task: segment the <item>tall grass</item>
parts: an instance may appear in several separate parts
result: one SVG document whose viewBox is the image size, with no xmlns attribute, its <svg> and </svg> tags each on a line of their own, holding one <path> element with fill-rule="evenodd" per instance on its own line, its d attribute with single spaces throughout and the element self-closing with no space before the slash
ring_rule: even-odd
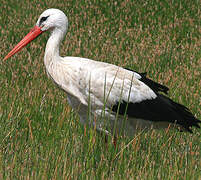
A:
<svg viewBox="0 0 201 180">
<path fill-rule="evenodd" d="M 144 132 L 132 138 L 119 137 L 116 150 L 110 140 L 108 144 L 104 143 L 104 138 L 91 129 L 80 125 L 78 116 L 68 105 L 65 94 L 55 87 L 53 83 L 47 77 L 43 63 L 44 47 L 49 33 L 42 35 L 17 55 L 6 61 L 0 61 L 0 82 L 1 86 L 0 95 L 0 179 L 128 179 L 201 179 L 201 130 L 194 129 L 194 134 L 182 133 L 173 130 Z M 46 9 L 52 7 L 61 9 L 66 13 L 69 19 L 69 30 L 61 48 L 61 55 L 78 56 L 90 58 L 99 61 L 103 61 L 134 69 L 142 72 L 147 70 L 149 77 L 170 87 L 170 97 L 190 108 L 197 118 L 201 119 L 201 80 L 200 76 L 201 68 L 201 40 L 200 36 L 201 30 L 201 21 L 200 2 L 195 0 L 189 1 L 185 0 L 171 1 L 160 0 L 142 1 L 73 1 L 60 1 L 56 0 L 46 1 L 24 1 L 2 0 L 0 4 L 0 45 L 1 51 L 0 55 L 1 60 L 29 30 L 35 23 L 39 15 Z"/>
</svg>

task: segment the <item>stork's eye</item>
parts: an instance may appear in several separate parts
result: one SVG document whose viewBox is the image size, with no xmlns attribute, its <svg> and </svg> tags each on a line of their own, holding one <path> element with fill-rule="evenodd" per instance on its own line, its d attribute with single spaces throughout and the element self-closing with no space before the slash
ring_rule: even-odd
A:
<svg viewBox="0 0 201 180">
<path fill-rule="evenodd" d="M 39 26 L 45 21 L 46 21 L 49 16 L 45 16 L 47 17 L 42 17 L 39 22 Z"/>
</svg>

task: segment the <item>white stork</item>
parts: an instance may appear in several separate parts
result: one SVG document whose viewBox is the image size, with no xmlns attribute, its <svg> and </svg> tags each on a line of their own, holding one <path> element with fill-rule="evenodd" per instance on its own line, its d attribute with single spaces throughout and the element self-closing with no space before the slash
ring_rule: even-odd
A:
<svg viewBox="0 0 201 180">
<path fill-rule="evenodd" d="M 110 64 L 79 57 L 59 57 L 59 46 L 66 33 L 68 24 L 68 20 L 65 14 L 61 11 L 57 9 L 46 9 L 40 16 L 35 26 L 14 48 L 4 59 L 6 60 L 17 52 L 42 33 L 49 30 L 51 33 L 46 46 L 44 60 L 45 67 L 48 75 L 61 89 L 65 91 L 69 103 L 72 107 L 79 115 L 81 123 L 96 127 L 97 130 L 108 134 L 113 133 L 117 135 L 121 132 L 132 137 L 138 130 L 153 128 L 165 128 L 172 124 L 172 127 L 178 127 L 182 130 L 192 132 L 192 127 L 194 126 L 198 128 L 201 121 L 195 118 L 188 108 L 175 102 L 159 92 L 167 93 L 169 89 L 165 86 L 159 84 L 147 78 L 145 73 L 137 73 L 137 72 Z"/>
</svg>

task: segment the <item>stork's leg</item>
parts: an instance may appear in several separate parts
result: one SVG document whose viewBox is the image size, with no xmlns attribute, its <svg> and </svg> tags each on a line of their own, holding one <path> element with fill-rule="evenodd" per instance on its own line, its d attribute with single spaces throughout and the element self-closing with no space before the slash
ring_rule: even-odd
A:
<svg viewBox="0 0 201 180">
<path fill-rule="evenodd" d="M 101 136 L 105 138 L 104 139 L 106 146 L 108 145 L 108 137 L 113 135 L 111 135 L 111 134 L 103 132 L 103 131 L 98 130 L 97 132 L 100 133 Z M 117 142 L 117 137 L 115 136 L 112 137 L 112 142 L 115 148 L 116 148 Z"/>
<path fill-rule="evenodd" d="M 117 142 L 117 137 L 115 135 L 112 139 L 112 141 L 114 145 L 115 149 L 116 148 Z"/>
</svg>

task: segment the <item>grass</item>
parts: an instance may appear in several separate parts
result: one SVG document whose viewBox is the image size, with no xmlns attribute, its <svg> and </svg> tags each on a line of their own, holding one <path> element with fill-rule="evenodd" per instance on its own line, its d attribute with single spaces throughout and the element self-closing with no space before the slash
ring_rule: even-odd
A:
<svg viewBox="0 0 201 180">
<path fill-rule="evenodd" d="M 175 131 L 158 131 L 152 130 L 146 133 L 142 133 L 132 139 L 119 137 L 116 150 L 111 143 L 105 144 L 104 139 L 93 130 L 80 125 L 78 116 L 68 106 L 65 95 L 47 77 L 43 63 L 44 47 L 49 33 L 42 35 L 17 55 L 6 61 L 0 61 L 0 143 L 0 179 L 201 179 L 201 130 L 194 129 L 194 134 L 182 133 Z M 201 80 L 200 76 L 201 68 L 201 40 L 200 36 L 201 30 L 201 21 L 200 2 L 195 0 L 189 1 L 185 0 L 171 1 L 160 0 L 142 1 L 79 1 L 61 1 L 57 0 L 46 1 L 25 1 L 2 0 L 0 11 L 0 50 L 1 60 L 29 30 L 35 23 L 39 15 L 46 9 L 52 7 L 61 9 L 66 13 L 69 19 L 69 30 L 61 48 L 61 55 L 79 56 L 107 62 L 134 69 L 141 72 L 147 71 L 149 76 L 157 81 L 170 87 L 169 96 L 176 101 L 181 103 L 190 108 L 197 118 L 201 119 Z"/>
</svg>

